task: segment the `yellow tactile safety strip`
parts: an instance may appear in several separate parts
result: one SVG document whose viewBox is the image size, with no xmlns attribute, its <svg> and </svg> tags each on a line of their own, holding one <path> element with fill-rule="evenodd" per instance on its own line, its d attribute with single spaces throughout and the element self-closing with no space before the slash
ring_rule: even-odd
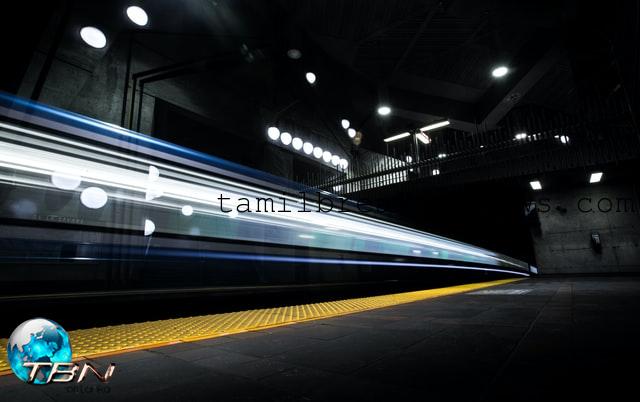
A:
<svg viewBox="0 0 640 402">
<path fill-rule="evenodd" d="M 442 296 L 450 295 L 513 282 L 521 279 L 502 280 L 409 292 L 300 305 L 180 318 L 69 331 L 74 360 L 155 347 L 175 343 L 192 341 L 248 331 L 261 329 L 304 321 L 325 318 L 422 300 Z M 7 361 L 6 350 L 7 339 L 0 339 L 0 376 L 11 372 Z"/>
</svg>

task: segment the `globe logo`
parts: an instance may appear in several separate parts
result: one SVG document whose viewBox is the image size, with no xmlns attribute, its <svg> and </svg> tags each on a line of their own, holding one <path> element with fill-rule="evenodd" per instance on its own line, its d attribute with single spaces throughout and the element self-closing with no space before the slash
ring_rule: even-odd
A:
<svg viewBox="0 0 640 402">
<path fill-rule="evenodd" d="M 35 318 L 24 322 L 17 327 L 10 336 L 7 346 L 8 361 L 14 374 L 23 381 L 28 382 L 30 367 L 24 367 L 24 363 L 34 363 L 38 362 L 61 363 L 71 362 L 72 351 L 67 332 L 58 323 L 42 318 Z M 33 383 L 38 384 L 45 384 L 53 367 L 49 366 L 40 369 Z"/>
</svg>

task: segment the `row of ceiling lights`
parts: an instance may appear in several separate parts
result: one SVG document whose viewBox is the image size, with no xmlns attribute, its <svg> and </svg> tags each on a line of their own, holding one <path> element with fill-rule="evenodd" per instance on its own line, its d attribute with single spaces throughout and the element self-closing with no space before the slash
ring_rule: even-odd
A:
<svg viewBox="0 0 640 402">
<path fill-rule="evenodd" d="M 104 48 L 107 43 L 106 35 L 98 28 L 91 26 L 86 26 L 80 29 L 80 37 L 86 44 L 94 48 L 99 49 Z M 126 14 L 130 21 L 139 26 L 147 26 L 149 19 L 145 10 L 137 6 L 131 6 L 126 9 Z"/>
<path fill-rule="evenodd" d="M 281 133 L 278 128 L 272 126 L 267 129 L 267 134 L 270 139 L 277 142 L 279 140 L 282 145 L 287 146 L 291 145 L 296 151 L 301 151 L 310 157 L 312 156 L 336 167 L 346 170 L 349 164 L 347 160 L 326 150 L 323 150 L 321 147 L 315 146 L 310 142 L 305 141 L 298 137 L 292 137 L 292 135 L 286 131 Z"/>
<path fill-rule="evenodd" d="M 590 174 L 589 179 L 589 183 L 594 184 L 592 183 L 597 183 L 601 181 L 603 176 L 603 172 L 594 172 Z M 532 189 L 536 191 L 542 190 L 542 184 L 540 180 L 533 180 L 529 182 L 529 184 Z"/>
</svg>

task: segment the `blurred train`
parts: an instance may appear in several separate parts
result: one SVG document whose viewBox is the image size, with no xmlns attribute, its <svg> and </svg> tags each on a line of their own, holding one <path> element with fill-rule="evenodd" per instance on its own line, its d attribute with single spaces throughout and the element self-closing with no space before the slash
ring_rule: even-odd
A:
<svg viewBox="0 0 640 402">
<path fill-rule="evenodd" d="M 316 192 L 275 176 L 86 117 L 0 93 L 0 291 L 3 296 L 125 290 L 150 291 L 252 286 L 346 282 L 398 278 L 415 271 L 450 272 L 457 271 L 529 276 L 532 268 L 526 263 L 487 250 L 387 222 L 370 213 L 362 213 L 354 202 L 346 200 L 341 211 L 321 212 L 308 205 L 309 212 L 301 212 L 304 193 Z M 245 200 L 254 203 L 259 199 L 271 199 L 275 210 L 257 212 L 237 213 L 237 207 Z"/>
</svg>

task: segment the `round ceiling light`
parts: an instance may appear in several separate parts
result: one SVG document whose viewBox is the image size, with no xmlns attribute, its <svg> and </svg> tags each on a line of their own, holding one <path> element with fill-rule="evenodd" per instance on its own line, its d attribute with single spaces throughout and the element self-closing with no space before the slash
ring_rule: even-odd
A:
<svg viewBox="0 0 640 402">
<path fill-rule="evenodd" d="M 316 147 L 313 149 L 313 153 L 314 157 L 318 158 L 318 159 L 322 157 L 323 156 L 323 152 L 322 148 L 318 147 Z"/>
<path fill-rule="evenodd" d="M 341 159 L 340 162 L 340 166 L 342 169 L 346 169 L 348 166 L 348 161 L 345 159 Z"/>
<path fill-rule="evenodd" d="M 384 106 L 380 106 L 377 110 L 378 114 L 384 116 L 388 115 L 391 113 L 391 109 L 389 106 L 383 105 Z"/>
<path fill-rule="evenodd" d="M 323 160 L 328 163 L 330 162 L 332 158 L 332 154 L 328 151 L 324 151 L 324 153 L 322 155 Z"/>
<path fill-rule="evenodd" d="M 303 145 L 303 150 L 305 154 L 309 155 L 313 152 L 314 148 L 313 144 L 309 142 L 305 142 Z"/>
<path fill-rule="evenodd" d="M 292 141 L 292 135 L 287 132 L 283 132 L 280 136 L 280 141 L 285 145 L 289 145 Z"/>
<path fill-rule="evenodd" d="M 97 28 L 89 26 L 83 27 L 80 31 L 80 35 L 83 41 L 90 46 L 97 49 L 104 48 L 107 42 L 105 34 Z"/>
<path fill-rule="evenodd" d="M 355 138 L 356 134 L 356 130 L 352 128 L 349 128 L 347 131 L 349 137 L 351 138 Z"/>
<path fill-rule="evenodd" d="M 346 119 L 343 119 L 342 118 L 341 123 L 342 128 L 347 129 L 350 127 L 350 121 Z"/>
<path fill-rule="evenodd" d="M 140 7 L 136 6 L 131 6 L 127 8 L 126 13 L 129 19 L 135 24 L 139 26 L 146 26 L 148 23 L 148 16 L 144 9 Z"/>
<path fill-rule="evenodd" d="M 312 72 L 307 72 L 305 75 L 305 77 L 309 84 L 313 85 L 316 81 L 316 75 Z"/>
<path fill-rule="evenodd" d="M 331 159 L 331 164 L 335 166 L 338 166 L 340 162 L 340 157 L 336 155 L 333 155 Z"/>
<path fill-rule="evenodd" d="M 508 67 L 504 66 L 500 66 L 495 68 L 492 70 L 492 76 L 496 78 L 499 78 L 505 76 L 509 71 Z"/>
<path fill-rule="evenodd" d="M 292 145 L 295 150 L 300 150 L 303 146 L 303 142 L 301 138 L 295 137 L 292 141 Z"/>
<path fill-rule="evenodd" d="M 278 140 L 280 136 L 280 132 L 278 128 L 276 127 L 269 127 L 267 131 L 268 137 L 273 140 Z"/>
</svg>

